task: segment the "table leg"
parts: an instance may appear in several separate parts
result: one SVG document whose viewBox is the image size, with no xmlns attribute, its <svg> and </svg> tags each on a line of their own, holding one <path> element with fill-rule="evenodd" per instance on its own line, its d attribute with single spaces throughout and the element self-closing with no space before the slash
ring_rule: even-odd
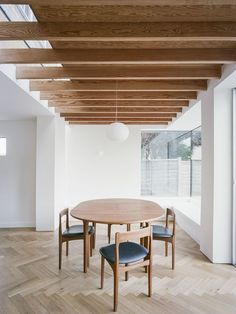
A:
<svg viewBox="0 0 236 314">
<path fill-rule="evenodd" d="M 144 245 L 149 251 L 149 242 L 147 237 L 143 239 L 144 241 Z M 148 266 L 145 266 L 145 273 L 149 272 L 148 271 Z M 145 227 L 149 227 L 150 225 L 150 223 L 145 223 L 145 225 L 144 223 Z"/>
<path fill-rule="evenodd" d="M 144 247 L 144 240 L 142 237 L 140 240 L 140 245 L 143 245 Z M 140 229 L 143 228 L 144 224 L 142 221 L 140 224 Z"/>
<path fill-rule="evenodd" d="M 83 225 L 84 237 L 84 245 L 83 249 L 84 257 L 83 256 L 84 262 L 83 260 L 84 264 L 84 273 L 87 273 L 88 261 L 88 237 L 89 239 L 88 232 L 88 223 L 87 221 L 83 221 Z"/>
<path fill-rule="evenodd" d="M 144 245 L 148 250 L 149 248 L 148 237 L 147 239 L 147 236 L 144 240 Z M 145 227 L 149 227 L 150 225 L 150 223 L 148 222 L 144 224 Z"/>
</svg>

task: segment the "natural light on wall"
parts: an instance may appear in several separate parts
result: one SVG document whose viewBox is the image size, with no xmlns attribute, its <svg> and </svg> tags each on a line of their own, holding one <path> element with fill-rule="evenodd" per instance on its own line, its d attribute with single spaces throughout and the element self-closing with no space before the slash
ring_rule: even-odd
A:
<svg viewBox="0 0 236 314">
<path fill-rule="evenodd" d="M 0 156 L 6 156 L 6 145 L 7 143 L 6 138 L 1 137 L 0 140 Z"/>
</svg>

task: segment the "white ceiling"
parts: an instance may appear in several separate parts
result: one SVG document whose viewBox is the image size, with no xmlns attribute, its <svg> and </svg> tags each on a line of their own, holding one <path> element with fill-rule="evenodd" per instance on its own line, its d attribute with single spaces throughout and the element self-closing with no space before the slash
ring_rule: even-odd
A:
<svg viewBox="0 0 236 314">
<path fill-rule="evenodd" d="M 2 72 L 0 70 L 0 120 L 15 120 L 28 119 L 33 118 L 38 116 L 53 115 L 50 111 L 28 93 L 25 91 L 12 80 Z"/>
</svg>

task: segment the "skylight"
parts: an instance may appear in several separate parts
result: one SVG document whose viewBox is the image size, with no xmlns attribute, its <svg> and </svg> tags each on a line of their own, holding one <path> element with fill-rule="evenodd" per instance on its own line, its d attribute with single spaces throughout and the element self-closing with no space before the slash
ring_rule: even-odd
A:
<svg viewBox="0 0 236 314">
<path fill-rule="evenodd" d="M 34 14 L 29 5 L 0 5 L 0 21 L 10 21 L 19 22 L 21 21 L 36 22 L 37 20 Z M 0 48 L 51 48 L 51 46 L 49 42 L 45 40 L 41 41 L 31 40 L 27 40 L 23 41 L 18 41 L 0 42 Z"/>
</svg>

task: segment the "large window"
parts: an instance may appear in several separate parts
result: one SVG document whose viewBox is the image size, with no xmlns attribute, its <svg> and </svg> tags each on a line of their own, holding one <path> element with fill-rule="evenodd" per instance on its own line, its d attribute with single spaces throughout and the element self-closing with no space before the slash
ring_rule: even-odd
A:
<svg viewBox="0 0 236 314">
<path fill-rule="evenodd" d="M 201 193 L 201 127 L 188 132 L 180 131 L 142 131 L 142 137 L 141 150 L 142 154 L 141 175 L 141 195 L 153 195 L 163 197 L 179 196 L 184 197 L 200 197 Z"/>
</svg>

